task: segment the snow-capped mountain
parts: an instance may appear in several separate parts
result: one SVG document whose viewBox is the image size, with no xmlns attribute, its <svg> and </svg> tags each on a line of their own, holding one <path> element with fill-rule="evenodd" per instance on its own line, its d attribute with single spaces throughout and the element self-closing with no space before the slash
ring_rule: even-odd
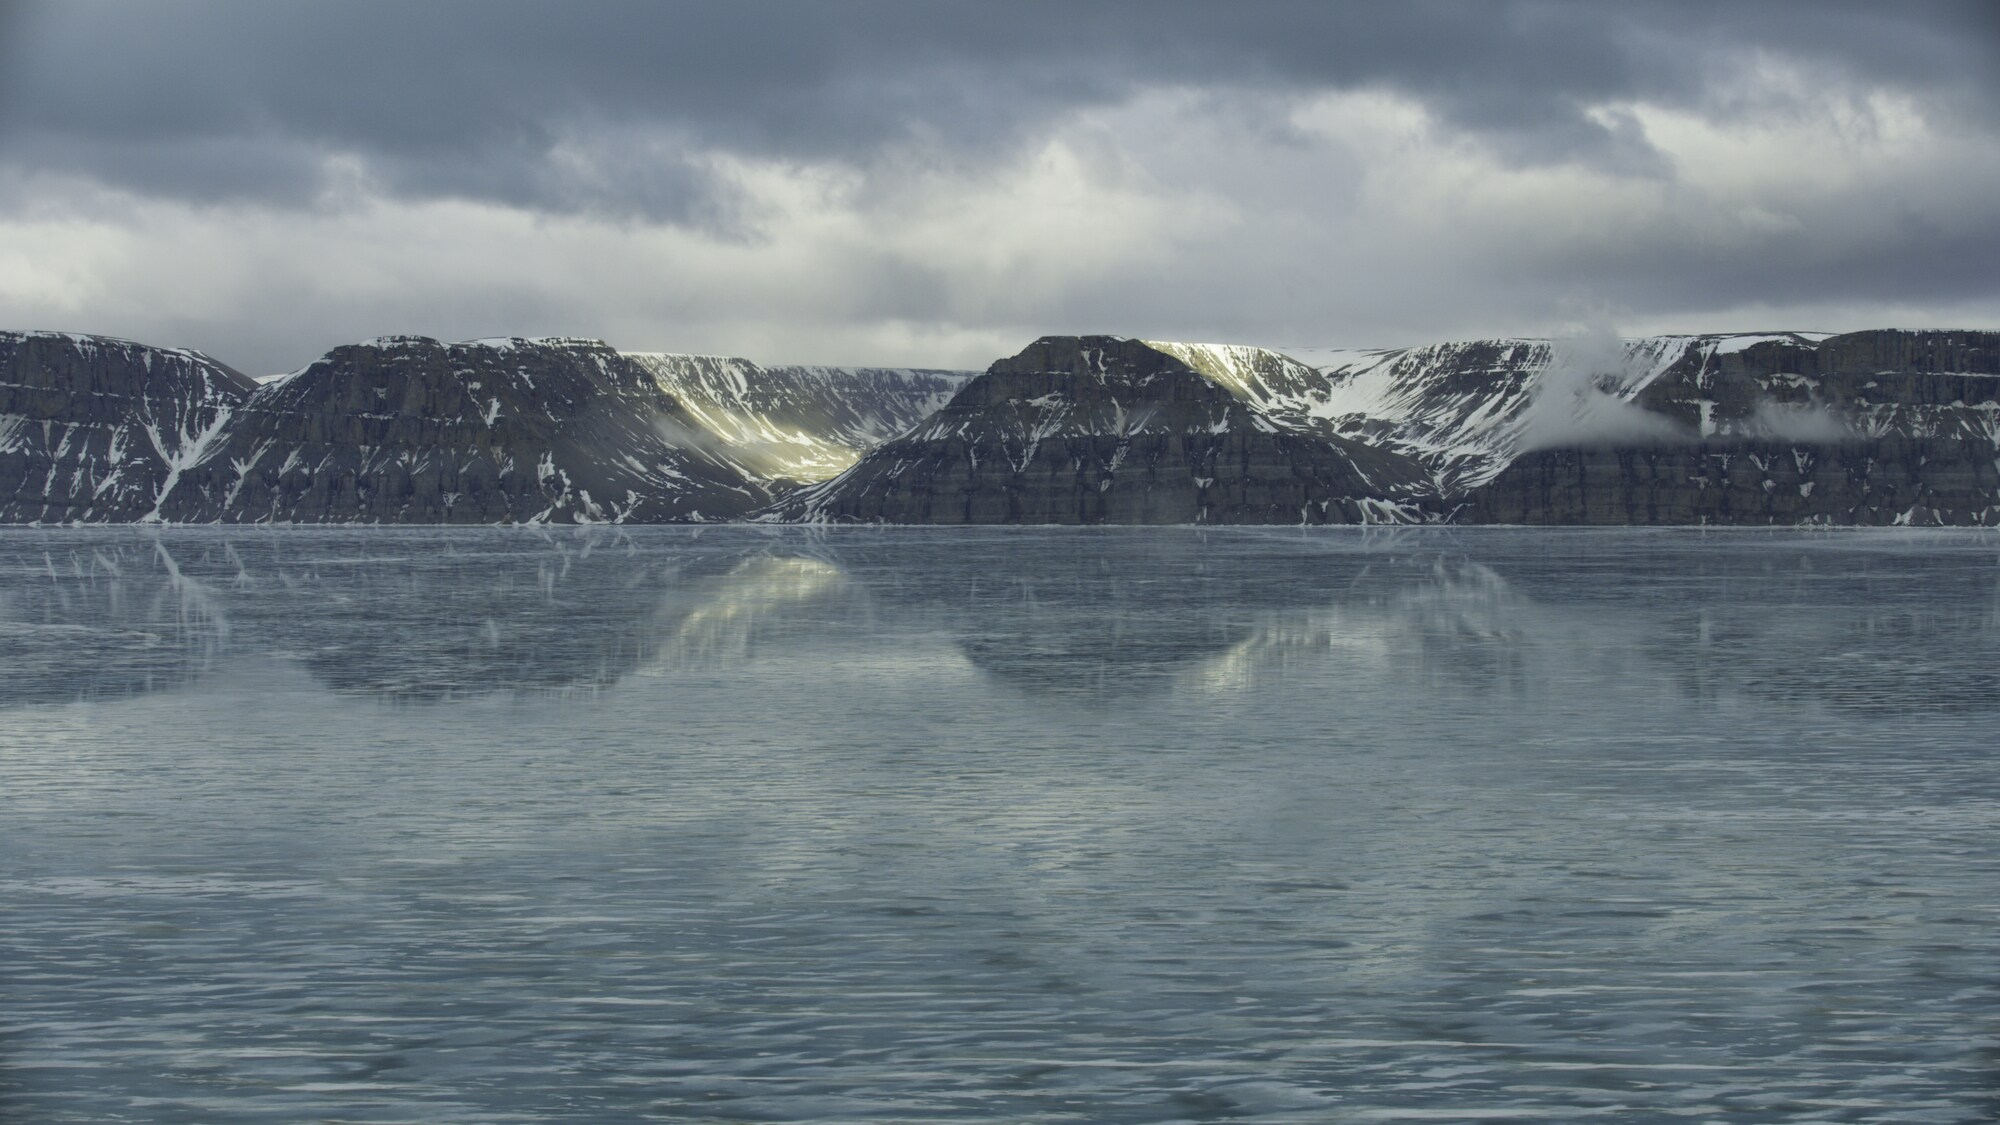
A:
<svg viewBox="0 0 2000 1125">
<path fill-rule="evenodd" d="M 1121 370 L 1153 370 L 1134 348 L 1168 357 L 1182 377 L 1197 375 L 1241 421 L 1175 416 L 1167 429 L 1192 433 L 1208 424 L 1284 435 L 1291 448 L 1397 458 L 1401 474 L 1371 468 L 1336 488 L 1360 519 L 1448 519 L 1461 522 L 1782 523 L 2000 523 L 2000 334 L 1890 331 L 1835 334 L 1793 332 L 1615 339 L 1475 341 L 1376 351 L 1292 349 L 1154 341 L 1119 341 Z M 1054 363 L 1044 379 L 1023 382 L 1025 354 L 1000 364 L 921 428 L 878 449 L 843 476 L 778 503 L 775 518 L 909 522 L 1158 522 L 1172 518 L 1160 506 L 1120 507 L 1087 499 L 1092 486 L 1116 495 L 1117 450 L 1148 390 L 1100 395 L 1104 372 Z M 1321 522 L 1310 505 L 1330 498 L 1309 458 L 1290 452 L 1288 464 L 1244 465 L 1246 488 L 1228 503 L 1181 504 L 1180 517 L 1191 521 Z M 1296 506 L 1278 481 L 1312 492 L 1316 500 Z"/>
<path fill-rule="evenodd" d="M 507 338 L 453 344 L 396 336 L 336 349 L 307 368 L 261 385 L 198 353 L 63 333 L 0 333 L 0 522 L 531 522 L 771 520 L 987 523 L 1028 522 L 2000 523 L 2000 333 L 1879 330 L 1838 335 L 1799 333 L 1460 342 L 1390 350 L 1283 349 L 1093 337 L 1047 337 L 985 372 L 766 366 L 726 357 L 620 353 L 598 340 Z"/>
<path fill-rule="evenodd" d="M 174 517 L 197 522 L 339 522 L 442 523 L 656 521 L 732 517 L 768 502 L 770 491 L 717 451 L 685 438 L 701 429 L 693 417 L 644 370 L 599 341 L 569 339 L 484 341 L 459 344 L 403 335 L 342 347 L 296 373 L 258 388 L 227 423 L 204 457 L 184 471 L 163 505 Z"/>
<path fill-rule="evenodd" d="M 1204 374 L 1164 349 L 1121 337 L 1044 337 L 1010 359 L 998 361 L 922 425 L 875 448 L 842 475 L 785 499 L 766 516 L 776 519 L 934 523 L 1303 523 L 1415 522 L 1434 488 L 1426 467 L 1402 453 L 1300 428 L 1241 389 Z M 1314 373 L 1274 358 L 1276 377 L 1308 381 Z"/>
<path fill-rule="evenodd" d="M 970 377 L 970 373 L 871 368 L 763 367 L 733 358 L 621 353 L 596 340 L 505 338 L 449 344 L 422 336 L 388 337 L 335 349 L 304 369 L 260 384 L 196 353 L 101 338 L 44 333 L 0 335 L 0 494 L 10 497 L 0 522 L 356 522 L 423 523 L 694 521 L 740 517 L 800 483 L 834 475 L 875 442 L 921 420 Z"/>
<path fill-rule="evenodd" d="M 1625 406 L 1666 428 L 1647 437 L 1554 442 L 1523 451 L 1498 474 L 1463 498 L 1462 520 L 1511 523 L 2000 524 L 2000 333 L 1880 330 L 1829 336 L 1784 335 L 1700 340 L 1657 378 L 1632 392 Z"/>
<path fill-rule="evenodd" d="M 148 346 L 109 337 L 50 332 L 0 332 L 0 523 L 129 521 L 160 518 L 160 503 L 182 472 L 205 454 L 234 408 L 252 394 L 254 380 L 196 351 Z"/>
<path fill-rule="evenodd" d="M 1883 331 L 1841 334 L 1791 332 L 1585 340 L 1494 340 L 1369 352 L 1293 349 L 1287 355 L 1320 378 L 1286 394 L 1263 390 L 1283 410 L 1328 424 L 1333 432 L 1390 443 L 1459 471 L 1451 474 L 1447 491 L 1475 490 L 1522 453 L 1571 445 L 1618 445 L 1741 438 L 1816 441 L 1891 435 L 1993 437 L 1993 370 L 2000 338 L 1990 333 Z M 1198 350 L 1203 345 L 1159 345 Z"/>
<path fill-rule="evenodd" d="M 1177 342 L 1148 342 L 1151 346 L 1177 356 L 1289 427 L 1394 448 L 1430 466 L 1440 495 L 1451 496 L 1474 488 L 1500 471 L 1522 448 L 1582 431 L 1589 415 L 1635 396 L 1688 354 L 1703 337 L 1655 337 L 1591 342 L 1512 339 L 1455 342 L 1400 349 L 1277 349 Z"/>
<path fill-rule="evenodd" d="M 730 519 L 760 508 L 788 487 L 838 472 L 874 440 L 918 420 L 951 392 L 959 379 L 949 372 L 824 368 L 766 368 L 735 358 L 621 353 L 596 340 L 507 338 L 448 344 L 422 337 L 394 337 L 338 349 L 302 371 L 257 388 L 210 453 L 168 499 L 168 510 L 188 520 L 315 522 L 650 522 Z"/>
</svg>

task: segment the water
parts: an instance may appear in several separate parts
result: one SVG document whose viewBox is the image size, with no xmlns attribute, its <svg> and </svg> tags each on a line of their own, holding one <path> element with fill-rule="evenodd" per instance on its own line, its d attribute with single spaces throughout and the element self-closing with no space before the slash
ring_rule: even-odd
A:
<svg viewBox="0 0 2000 1125">
<path fill-rule="evenodd" d="M 2000 1112 L 2000 540 L 1986 534 L 1624 531 L 670 530 L 5 531 L 0 554 L 0 1118 L 30 1122 L 1447 1121 L 1990 1121 Z"/>
</svg>

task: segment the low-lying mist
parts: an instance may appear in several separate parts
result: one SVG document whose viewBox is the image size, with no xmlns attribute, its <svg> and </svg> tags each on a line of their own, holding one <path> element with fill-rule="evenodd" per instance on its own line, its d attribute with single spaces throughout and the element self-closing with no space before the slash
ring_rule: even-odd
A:
<svg viewBox="0 0 2000 1125">
<path fill-rule="evenodd" d="M 1624 398 L 1621 394 L 1639 374 L 1629 345 L 1608 325 L 1552 341 L 1550 361 L 1538 376 L 1518 422 L 1517 449 L 1523 452 L 1560 446 L 1668 444 L 1700 440 L 1696 431 Z"/>
<path fill-rule="evenodd" d="M 1652 357 L 1638 353 L 1609 326 L 1601 326 L 1552 341 L 1550 361 L 1537 377 L 1517 421 L 1516 450 L 1523 452 L 1560 447 L 1620 445 L 1635 446 L 1755 439 L 1808 444 L 1830 444 L 1852 440 L 1861 435 L 1854 422 L 1831 405 L 1816 400 L 1792 403 L 1763 399 L 1748 416 L 1721 421 L 1709 434 L 1643 407 L 1629 397 Z"/>
</svg>

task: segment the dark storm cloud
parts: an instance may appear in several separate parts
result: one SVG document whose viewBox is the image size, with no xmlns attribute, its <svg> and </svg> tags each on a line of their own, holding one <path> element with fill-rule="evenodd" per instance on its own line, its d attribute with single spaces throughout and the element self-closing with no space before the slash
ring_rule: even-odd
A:
<svg viewBox="0 0 2000 1125">
<path fill-rule="evenodd" d="M 61 2 L 25 4 L 0 22 L 6 69 L 0 79 L 0 160 L 22 171 L 72 171 L 147 194 L 205 201 L 310 199 L 358 164 L 376 190 L 407 197 L 458 196 L 557 211 L 594 211 L 713 225 L 727 211 L 710 177 L 687 154 L 716 151 L 866 166 L 887 145 L 913 140 L 963 156 L 1002 155 L 1055 114 L 1161 86 L 1285 93 L 1374 87 L 1418 99 L 1444 127 L 1475 137 L 1510 164 L 1578 162 L 1637 175 L 1662 171 L 1639 131 L 1585 115 L 1590 105 L 1633 99 L 1727 115 L 1717 71 L 1745 67 L 1760 50 L 1810 67 L 1822 82 L 1914 89 L 1986 129 L 2000 100 L 1994 4 L 1599 2 L 1328 4 L 929 2 L 526 3 L 515 0 L 353 0 L 341 4 Z"/>
</svg>

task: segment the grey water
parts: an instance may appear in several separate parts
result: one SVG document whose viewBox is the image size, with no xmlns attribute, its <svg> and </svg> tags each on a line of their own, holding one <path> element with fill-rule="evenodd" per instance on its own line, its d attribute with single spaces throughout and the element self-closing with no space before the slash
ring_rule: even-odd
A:
<svg viewBox="0 0 2000 1125">
<path fill-rule="evenodd" d="M 717 528 L 576 530 L 13 530 L 0 533 L 0 1120 L 31 1122 L 1782 1121 L 1987 1122 L 2000 1110 L 2000 537 L 1942 532 Z"/>
</svg>

